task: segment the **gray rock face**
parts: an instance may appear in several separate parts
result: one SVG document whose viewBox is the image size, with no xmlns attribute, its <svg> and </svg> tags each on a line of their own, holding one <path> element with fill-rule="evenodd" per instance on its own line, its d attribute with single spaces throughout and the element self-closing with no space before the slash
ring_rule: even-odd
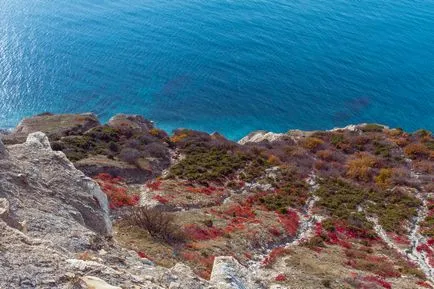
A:
<svg viewBox="0 0 434 289">
<path fill-rule="evenodd" d="M 239 140 L 238 143 L 243 145 L 249 143 L 257 143 L 265 141 L 273 142 L 278 141 L 284 138 L 285 134 L 280 133 L 276 133 L 264 131 L 254 131 L 246 136 Z"/>
<path fill-rule="evenodd" d="M 6 147 L 5 146 L 1 140 L 0 138 L 0 158 L 3 158 L 7 153 Z"/>
<path fill-rule="evenodd" d="M 254 274 L 249 274 L 253 272 L 248 272 L 247 268 L 243 267 L 234 257 L 221 256 L 215 258 L 212 272 L 210 282 L 220 289 L 255 289 L 266 288 L 268 287 L 259 280 L 254 280 Z"/>
<path fill-rule="evenodd" d="M 223 259 L 216 264 L 217 271 L 210 282 L 195 276 L 189 267 L 179 264 L 170 269 L 155 266 L 147 260 L 139 258 L 136 252 L 125 250 L 103 235 L 111 235 L 111 223 L 109 218 L 106 197 L 97 184 L 75 168 L 62 152 L 53 151 L 45 134 L 37 132 L 29 135 L 25 143 L 6 147 L 9 153 L 5 157 L 0 159 L 0 288 L 39 288 L 43 289 L 88 288 L 114 289 L 119 288 L 189 288 L 193 289 L 230 288 L 230 284 L 238 284 L 236 288 L 260 288 L 242 276 L 248 272 L 234 260 L 226 260 L 229 265 L 224 265 Z"/>
</svg>

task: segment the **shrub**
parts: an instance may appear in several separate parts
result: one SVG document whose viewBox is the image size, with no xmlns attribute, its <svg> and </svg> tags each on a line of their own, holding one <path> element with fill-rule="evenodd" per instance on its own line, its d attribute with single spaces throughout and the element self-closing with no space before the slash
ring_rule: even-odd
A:
<svg viewBox="0 0 434 289">
<path fill-rule="evenodd" d="M 154 143 L 147 144 L 143 149 L 144 152 L 148 155 L 152 157 L 159 158 L 167 158 L 169 157 L 169 153 L 168 149 L 164 144 L 157 142 L 152 142 Z"/>
<path fill-rule="evenodd" d="M 430 153 L 427 147 L 424 145 L 420 143 L 411 143 L 404 148 L 404 153 L 409 157 L 413 159 L 423 158 L 427 158 L 430 154 Z"/>
<path fill-rule="evenodd" d="M 342 160 L 342 156 L 337 153 L 336 151 L 328 150 L 321 150 L 316 153 L 316 155 L 317 157 L 325 161 L 329 161 L 327 162 L 334 161 L 338 161 Z"/>
<path fill-rule="evenodd" d="M 128 163 L 132 164 L 136 164 L 138 159 L 141 157 L 141 153 L 136 149 L 132 148 L 126 148 L 122 149 L 119 155 L 120 159 Z"/>
<path fill-rule="evenodd" d="M 278 217 L 280 222 L 289 236 L 295 236 L 297 233 L 299 225 L 299 218 L 298 214 L 295 211 L 289 210 L 284 214 L 278 214 Z"/>
<path fill-rule="evenodd" d="M 393 174 L 393 169 L 387 168 L 382 168 L 377 176 L 375 177 L 375 181 L 378 186 L 384 189 L 391 185 L 392 181 L 391 179 Z"/>
<path fill-rule="evenodd" d="M 361 181 L 369 181 L 372 175 L 372 171 L 378 160 L 373 156 L 367 153 L 356 153 L 352 159 L 347 162 L 347 175 L 352 178 Z"/>
<path fill-rule="evenodd" d="M 311 150 L 315 150 L 319 148 L 320 146 L 324 144 L 324 141 L 318 138 L 314 137 L 309 137 L 304 140 L 303 139 L 302 146 L 305 148 Z"/>
<path fill-rule="evenodd" d="M 244 167 L 248 159 L 247 156 L 237 152 L 231 152 L 215 147 L 210 149 L 202 149 L 187 154 L 185 158 L 171 168 L 170 171 L 169 177 L 175 177 L 195 181 L 222 181 L 243 167 Z"/>
<path fill-rule="evenodd" d="M 330 141 L 334 146 L 338 147 L 343 143 L 345 142 L 345 138 L 343 133 L 333 133 L 333 135 L 331 137 Z"/>
<path fill-rule="evenodd" d="M 109 203 L 109 207 L 112 209 L 118 208 L 126 206 L 135 206 L 139 201 L 139 195 L 130 195 L 127 193 L 127 189 L 121 182 L 121 178 L 117 177 L 114 177 L 109 174 L 101 173 L 94 178 L 98 183 L 103 191 L 107 196 Z"/>
<path fill-rule="evenodd" d="M 363 126 L 362 125 L 361 130 L 364 132 L 382 132 L 384 128 L 384 126 L 376 124 L 367 124 Z"/>
<path fill-rule="evenodd" d="M 273 249 L 272 249 L 270 253 L 267 256 L 262 262 L 262 265 L 266 267 L 270 267 L 276 262 L 279 257 L 284 257 L 282 256 L 290 254 L 291 251 L 289 249 L 282 247 L 278 247 Z"/>
<path fill-rule="evenodd" d="M 220 229 L 213 227 L 201 227 L 197 225 L 193 224 L 189 224 L 184 227 L 185 234 L 191 239 L 197 241 L 202 241 L 214 239 L 220 237 L 224 235 L 224 232 Z"/>
<path fill-rule="evenodd" d="M 173 215 L 167 213 L 155 208 L 143 207 L 137 207 L 132 210 L 127 218 L 128 222 L 132 225 L 136 226 L 147 231 L 151 236 L 157 239 L 162 240 L 170 244 L 182 243 L 185 242 L 186 238 L 185 234 L 180 228 L 174 221 Z"/>
</svg>

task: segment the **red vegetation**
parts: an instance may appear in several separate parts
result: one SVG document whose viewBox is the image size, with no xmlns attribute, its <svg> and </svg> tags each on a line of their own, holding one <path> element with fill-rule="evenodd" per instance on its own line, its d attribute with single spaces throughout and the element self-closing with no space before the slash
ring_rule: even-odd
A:
<svg viewBox="0 0 434 289">
<path fill-rule="evenodd" d="M 421 253 L 424 252 L 428 258 L 428 262 L 430 266 L 434 267 L 434 252 L 430 247 L 428 244 L 422 244 L 418 246 L 417 246 L 416 250 Z M 432 239 L 428 241 L 428 242 L 432 241 Z"/>
<path fill-rule="evenodd" d="M 282 282 L 287 280 L 287 279 L 286 275 L 282 274 L 280 274 L 275 277 L 275 281 Z"/>
<path fill-rule="evenodd" d="M 211 186 L 205 187 L 197 187 L 187 186 L 185 189 L 187 192 L 203 194 L 207 195 L 211 195 L 218 191 L 220 192 L 224 190 L 224 188 L 220 187 Z"/>
<path fill-rule="evenodd" d="M 155 200 L 156 200 L 161 203 L 164 204 L 168 203 L 169 201 L 168 199 L 160 195 L 156 195 L 152 198 Z"/>
<path fill-rule="evenodd" d="M 125 206 L 132 206 L 136 205 L 139 201 L 139 195 L 127 195 L 127 189 L 122 183 L 122 178 L 118 177 L 114 177 L 109 174 L 101 173 L 94 178 L 100 186 L 106 195 L 109 201 L 109 205 L 110 209 L 119 208 Z"/>
<path fill-rule="evenodd" d="M 140 258 L 145 258 L 151 261 L 153 261 L 153 259 L 143 252 L 142 251 L 138 251 L 137 253 Z"/>
<path fill-rule="evenodd" d="M 279 221 L 282 225 L 287 233 L 291 236 L 295 236 L 298 230 L 299 224 L 299 218 L 298 214 L 294 211 L 293 210 L 289 210 L 284 214 L 278 214 Z"/>
<path fill-rule="evenodd" d="M 430 289 L 434 288 L 428 283 L 423 281 L 419 281 L 415 283 L 420 286 L 426 288 L 430 288 Z"/>
<path fill-rule="evenodd" d="M 162 182 L 160 181 L 162 180 L 156 180 L 156 181 L 148 183 L 148 184 L 145 185 L 150 189 L 156 191 L 154 190 L 159 190 Z"/>
<path fill-rule="evenodd" d="M 268 230 L 270 233 L 271 234 L 276 237 L 282 236 L 281 235 L 281 231 L 277 228 L 274 226 L 268 229 Z"/>
<path fill-rule="evenodd" d="M 359 270 L 368 271 L 385 278 L 399 277 L 401 276 L 400 272 L 396 270 L 393 263 L 389 261 L 387 257 L 381 256 L 377 256 L 363 252 L 359 250 L 352 249 L 350 250 L 345 250 L 345 254 L 348 258 L 345 264 Z"/>
<path fill-rule="evenodd" d="M 236 217 L 246 219 L 256 218 L 256 214 L 252 211 L 252 207 L 247 205 L 234 205 L 225 211 L 224 210 L 224 214 L 229 215 L 235 218 Z"/>
<path fill-rule="evenodd" d="M 209 240 L 214 239 L 218 237 L 221 237 L 224 233 L 222 230 L 214 227 L 205 227 L 203 228 L 198 226 L 194 224 L 185 225 L 184 230 L 187 236 L 189 236 L 192 240 L 199 241 Z"/>
<path fill-rule="evenodd" d="M 387 289 L 391 289 L 392 287 L 391 283 L 388 282 L 383 279 L 380 278 L 376 276 L 366 276 L 361 279 L 364 281 L 366 281 L 377 284 Z"/>
<path fill-rule="evenodd" d="M 276 262 L 278 258 L 288 254 L 290 254 L 290 250 L 286 248 L 282 247 L 277 247 L 272 250 L 266 258 L 262 261 L 262 265 L 266 267 L 270 267 Z"/>
<path fill-rule="evenodd" d="M 389 237 L 391 237 L 395 242 L 395 243 L 403 245 L 410 245 L 410 241 L 407 236 L 403 235 L 399 235 L 395 233 L 390 233 L 392 232 L 388 233 Z"/>
<path fill-rule="evenodd" d="M 181 256 L 183 259 L 196 265 L 194 270 L 198 275 L 204 279 L 209 279 L 210 277 L 215 257 L 216 256 L 207 256 L 205 257 L 200 254 L 201 253 L 188 251 L 182 253 Z"/>
</svg>

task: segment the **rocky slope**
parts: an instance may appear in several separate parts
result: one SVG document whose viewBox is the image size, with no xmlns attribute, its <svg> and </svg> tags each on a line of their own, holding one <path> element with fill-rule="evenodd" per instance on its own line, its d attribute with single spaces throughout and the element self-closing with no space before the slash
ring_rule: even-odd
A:
<svg viewBox="0 0 434 289">
<path fill-rule="evenodd" d="M 170 269 L 156 267 L 151 261 L 139 257 L 136 252 L 120 248 L 112 238 L 112 225 L 109 217 L 107 197 L 101 190 L 97 183 L 76 169 L 63 153 L 52 150 L 45 134 L 38 132 L 28 135 L 26 142 L 5 147 L 0 140 L 0 288 L 165 288 L 217 288 L 210 283 L 195 276 L 189 268 L 179 263 Z M 214 278 L 214 283 L 220 282 L 218 278 Z"/>
<path fill-rule="evenodd" d="M 100 124 L 94 115 L 58 115 L 44 114 L 22 121 L 15 131 L 3 138 L 6 146 L 0 142 L 0 257 L 0 288 L 319 288 L 433 288 L 434 247 L 434 140 L 430 132 L 422 130 L 412 133 L 373 124 L 362 124 L 334 130 L 305 132 L 296 130 L 283 134 L 254 132 L 237 143 L 226 140 L 222 135 L 177 129 L 171 137 L 140 116 L 117 115 L 107 124 Z"/>
</svg>

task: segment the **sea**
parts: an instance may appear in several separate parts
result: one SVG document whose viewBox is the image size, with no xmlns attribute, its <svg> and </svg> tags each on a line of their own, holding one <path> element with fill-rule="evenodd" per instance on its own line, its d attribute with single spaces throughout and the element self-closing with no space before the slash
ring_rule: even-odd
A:
<svg viewBox="0 0 434 289">
<path fill-rule="evenodd" d="M 117 113 L 141 114 L 169 132 L 176 128 L 187 128 L 220 133 L 235 141 L 254 130 L 284 132 L 290 129 L 312 130 L 339 127 L 357 123 L 379 123 L 412 131 L 422 128 L 434 130 L 434 0 L 158 0 L 30 0 L 0 0 L 0 128 L 12 128 L 24 117 L 44 112 L 62 113 L 93 112 L 104 122 Z"/>
</svg>

